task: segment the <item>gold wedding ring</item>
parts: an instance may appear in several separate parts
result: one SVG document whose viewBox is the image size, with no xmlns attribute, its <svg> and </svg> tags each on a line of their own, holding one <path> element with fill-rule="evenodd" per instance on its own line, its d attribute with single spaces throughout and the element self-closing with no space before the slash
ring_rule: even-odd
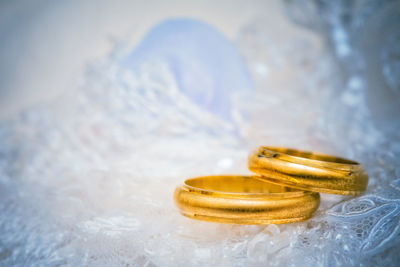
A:
<svg viewBox="0 0 400 267">
<path fill-rule="evenodd" d="M 269 147 L 261 147 L 249 156 L 249 169 L 254 172 L 261 175 L 259 179 L 290 187 L 316 192 L 347 195 L 356 195 L 366 190 L 368 182 L 368 176 L 361 164 L 350 160 L 333 156 L 299 150 L 283 148 Z"/>
<path fill-rule="evenodd" d="M 193 178 L 186 180 L 183 185 L 177 187 L 175 191 L 174 198 L 176 204 L 182 214 L 188 217 L 201 220 L 224 223 L 247 224 L 278 224 L 302 221 L 311 217 L 314 211 L 318 208 L 320 199 L 319 193 L 313 192 L 307 192 L 259 180 L 251 176 L 243 176 L 226 175 L 222 176 L 208 176 Z"/>
</svg>

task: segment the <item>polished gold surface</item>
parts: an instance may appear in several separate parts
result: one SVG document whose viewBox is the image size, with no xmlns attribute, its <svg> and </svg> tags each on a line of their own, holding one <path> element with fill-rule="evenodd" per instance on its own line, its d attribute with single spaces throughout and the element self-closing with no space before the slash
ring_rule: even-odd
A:
<svg viewBox="0 0 400 267">
<path fill-rule="evenodd" d="M 301 221 L 310 218 L 312 214 L 319 206 L 320 197 L 318 193 L 312 192 L 307 192 L 258 180 L 251 176 L 241 176 L 226 175 L 222 176 L 211 176 L 199 177 L 186 180 L 184 184 L 176 188 L 174 196 L 174 200 L 180 211 L 184 215 L 191 218 L 208 221 L 224 223 L 247 224 L 280 224 Z"/>
<path fill-rule="evenodd" d="M 333 156 L 311 152 L 292 149 L 271 147 L 261 147 L 249 156 L 249 169 L 254 172 L 260 174 L 259 179 L 304 190 L 326 193 L 346 195 L 356 195 L 366 190 L 368 182 L 368 175 L 361 165 L 357 162 Z"/>
</svg>

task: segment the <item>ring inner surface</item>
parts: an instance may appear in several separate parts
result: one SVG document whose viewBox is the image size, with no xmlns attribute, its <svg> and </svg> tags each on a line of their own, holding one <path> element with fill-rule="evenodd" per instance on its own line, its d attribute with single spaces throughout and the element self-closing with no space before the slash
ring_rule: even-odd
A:
<svg viewBox="0 0 400 267">
<path fill-rule="evenodd" d="M 348 164 L 355 165 L 359 165 L 359 163 L 354 161 L 338 157 L 323 154 L 306 151 L 297 150 L 295 149 L 283 148 L 267 147 L 263 147 L 264 150 L 286 154 L 292 156 L 304 158 L 321 161 L 336 163 Z"/>
<path fill-rule="evenodd" d="M 297 192 L 302 190 L 294 189 L 266 182 L 247 176 L 208 176 L 204 177 L 193 178 L 186 180 L 185 184 L 192 187 L 208 191 L 214 191 L 228 193 L 242 193 L 257 194 L 293 192 Z"/>
</svg>

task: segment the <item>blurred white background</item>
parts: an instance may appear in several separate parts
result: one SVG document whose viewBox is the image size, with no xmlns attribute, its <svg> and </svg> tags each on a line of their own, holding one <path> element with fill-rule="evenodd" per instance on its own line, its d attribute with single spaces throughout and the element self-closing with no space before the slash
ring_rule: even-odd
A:
<svg viewBox="0 0 400 267">
<path fill-rule="evenodd" d="M 276 22 L 276 17 L 283 17 L 282 8 L 278 1 L 265 1 L 255 0 L 250 3 L 244 0 L 202 1 L 186 1 L 182 0 L 166 1 L 153 0 L 145 1 L 130 1 L 126 0 L 109 1 L 105 0 L 93 1 L 50 1 L 46 0 L 32 1 L 0 1 L 0 34 L 1 38 L 0 49 L 0 117 L 5 117 L 42 100 L 53 98 L 64 90 L 73 90 L 78 84 L 87 63 L 109 53 L 119 41 L 123 40 L 133 48 L 150 28 L 164 19 L 170 17 L 188 17 L 200 19 L 214 26 L 230 39 L 235 40 L 239 30 L 254 17 L 267 16 Z"/>
</svg>

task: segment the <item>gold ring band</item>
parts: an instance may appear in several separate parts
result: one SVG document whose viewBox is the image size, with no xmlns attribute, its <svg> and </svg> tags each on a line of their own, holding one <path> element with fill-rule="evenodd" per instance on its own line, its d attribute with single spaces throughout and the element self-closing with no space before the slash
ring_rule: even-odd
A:
<svg viewBox="0 0 400 267">
<path fill-rule="evenodd" d="M 318 208 L 320 200 L 319 194 L 314 192 L 308 192 L 260 181 L 252 176 L 244 176 L 224 175 L 222 176 L 207 176 L 188 179 L 183 185 L 177 187 L 174 194 L 174 200 L 183 215 L 195 219 L 224 223 L 247 224 L 278 224 L 302 221 L 311 217 L 312 213 Z"/>
<path fill-rule="evenodd" d="M 261 147 L 249 156 L 249 169 L 254 172 L 260 174 L 259 179 L 304 190 L 327 193 L 346 195 L 356 195 L 366 190 L 368 182 L 368 175 L 361 165 L 357 162 L 333 156 L 311 152 L 292 149 L 271 147 Z"/>
</svg>

